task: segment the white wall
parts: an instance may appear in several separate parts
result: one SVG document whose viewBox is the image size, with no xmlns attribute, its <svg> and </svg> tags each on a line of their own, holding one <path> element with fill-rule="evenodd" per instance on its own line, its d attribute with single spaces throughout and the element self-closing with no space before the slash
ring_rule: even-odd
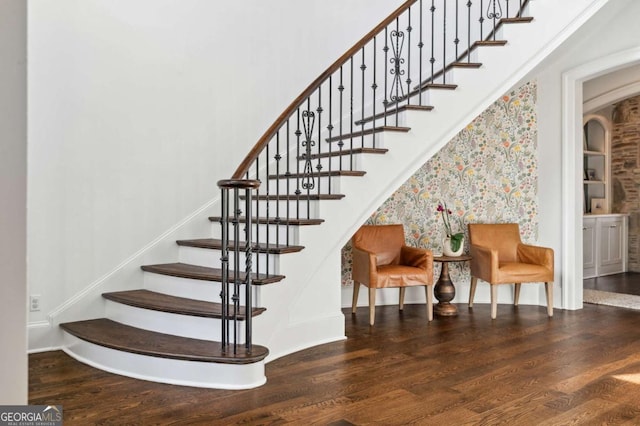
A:
<svg viewBox="0 0 640 426">
<path fill-rule="evenodd" d="M 26 320 L 26 224 L 27 132 L 26 100 L 27 96 L 26 75 L 26 36 L 27 32 L 26 3 L 22 0 L 3 0 L 0 4 L 0 57 L 2 62 L 0 70 L 0 198 L 2 207 L 0 213 L 0 277 L 1 281 L 0 314 L 0 341 L 2 345 L 0 368 L 0 405 L 21 405 L 27 403 L 28 377 Z"/>
<path fill-rule="evenodd" d="M 139 280 L 139 261 L 157 238 L 218 196 L 217 180 L 230 177 L 242 158 L 290 101 L 348 48 L 399 5 L 402 0 L 294 0 L 226 2 L 203 0 L 59 0 L 30 2 L 28 8 L 29 30 L 29 104 L 28 277 L 30 294 L 41 294 L 42 311 L 29 315 L 32 326 L 47 325 L 47 315 L 87 287 L 94 285 L 125 264 L 132 266 L 122 280 Z M 209 228 L 205 216 L 218 212 L 205 210 L 181 236 L 204 237 Z M 169 240 L 159 254 L 173 261 L 174 244 Z"/>
<path fill-rule="evenodd" d="M 574 271 L 581 271 L 582 251 L 580 234 L 572 241 L 567 241 L 567 247 L 563 248 L 563 234 L 568 230 L 563 228 L 563 214 L 567 213 L 573 220 L 565 220 L 565 228 L 576 225 L 581 228 L 581 205 L 573 206 L 570 199 L 564 206 L 568 194 L 563 194 L 563 171 L 571 159 L 562 153 L 563 144 L 568 143 L 563 138 L 564 131 L 562 119 L 564 113 L 562 99 L 562 74 L 611 54 L 640 46 L 640 34 L 637 30 L 637 18 L 640 14 L 640 2 L 629 0 L 608 1 L 603 9 L 574 34 L 529 76 L 538 80 L 538 126 L 539 164 L 540 240 L 556 248 L 556 290 L 561 279 L 562 285 L 562 293 L 556 292 L 559 304 L 574 287 L 582 287 L 581 274 L 577 277 Z M 579 189 L 580 172 L 575 178 L 575 184 L 568 181 L 568 185 Z M 571 259 L 571 250 L 575 258 L 563 266 L 564 259 Z M 588 96 L 598 96 L 594 92 Z M 576 101 L 581 105 L 582 99 Z"/>
</svg>

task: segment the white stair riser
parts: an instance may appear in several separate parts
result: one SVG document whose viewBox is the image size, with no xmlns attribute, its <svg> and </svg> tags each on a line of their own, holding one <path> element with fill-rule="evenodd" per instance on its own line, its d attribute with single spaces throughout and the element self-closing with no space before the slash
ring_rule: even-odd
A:
<svg viewBox="0 0 640 426">
<path fill-rule="evenodd" d="M 260 386 L 266 382 L 264 371 L 264 361 L 248 364 L 223 364 L 210 362 L 186 361 L 135 354 L 116 350 L 93 344 L 77 338 L 65 332 L 64 336 L 63 349 L 67 354 L 82 362 L 97 368 L 113 373 L 139 379 L 162 383 L 206 388 L 225 389 L 250 389 Z"/>
<path fill-rule="evenodd" d="M 183 263 L 218 268 L 222 268 L 221 251 L 203 248 L 183 246 L 179 246 L 179 261 Z M 279 273 L 279 258 L 277 254 L 257 253 L 253 252 L 252 257 L 253 272 L 258 270 L 262 273 L 268 270 L 271 273 Z M 238 269 L 235 264 L 235 260 L 234 251 L 229 251 L 229 266 L 233 271 Z M 246 258 L 243 248 L 241 249 L 239 258 L 240 266 L 240 270 L 245 270 Z"/>
<path fill-rule="evenodd" d="M 139 308 L 107 300 L 106 305 L 106 316 L 110 319 L 134 327 L 161 333 L 204 340 L 221 341 L 221 320 L 217 318 L 210 318 L 182 315 Z M 240 321 L 236 324 L 234 336 L 232 325 L 230 335 L 232 342 L 236 337 L 239 344 L 245 342 L 245 334 L 244 321 Z"/>
<path fill-rule="evenodd" d="M 380 133 L 368 134 L 361 136 L 346 136 L 342 138 L 343 145 L 342 150 L 366 147 L 373 148 L 384 148 L 384 132 L 378 132 Z M 321 145 L 322 153 L 335 152 L 340 151 L 339 141 L 338 140 L 331 142 L 327 142 L 322 147 Z M 395 114 L 391 120 L 388 116 L 387 121 L 388 125 L 396 126 Z M 358 125 L 354 125 L 353 132 L 356 133 L 362 130 L 362 126 Z M 371 123 L 367 123 L 364 127 L 365 130 L 372 127 Z M 317 147 L 313 147 L 312 154 L 317 154 L 318 152 Z M 312 165 L 317 163 L 317 159 L 312 161 Z M 402 114 L 398 114 L 399 120 Z"/>
<path fill-rule="evenodd" d="M 294 194 L 297 188 L 302 191 L 302 183 L 308 181 L 302 178 L 292 178 L 290 179 L 270 179 L 260 187 L 260 194 L 266 194 L 267 192 L 270 194 Z M 340 193 L 340 182 L 341 178 L 339 176 L 329 177 L 316 177 L 311 174 L 311 178 L 317 188 L 320 188 L 320 193 L 328 193 L 330 188 L 332 193 Z M 287 187 L 287 180 L 289 184 Z"/>
<path fill-rule="evenodd" d="M 212 281 L 208 281 L 177 277 L 147 272 L 144 273 L 144 288 L 148 290 L 171 295 L 174 296 L 220 303 L 221 283 Z M 245 302 L 244 291 L 244 286 L 240 285 L 240 304 L 244 306 Z M 252 297 L 255 302 L 256 295 L 259 290 L 258 286 L 253 286 L 252 290 L 253 292 Z"/>
<path fill-rule="evenodd" d="M 351 156 L 342 155 L 344 156 L 324 157 L 319 160 L 323 171 L 353 170 L 366 170 L 366 160 L 362 154 L 355 154 Z M 319 161 L 316 159 L 312 166 L 316 167 Z"/>
<path fill-rule="evenodd" d="M 290 225 L 288 227 L 285 221 L 284 223 L 276 225 L 277 224 L 254 224 L 251 226 L 252 230 L 252 240 L 256 241 L 258 236 L 262 242 L 266 239 L 271 243 L 287 244 L 292 245 L 298 245 L 300 240 L 299 237 L 300 226 Z M 212 226 L 212 234 L 213 238 L 221 238 L 221 225 L 215 222 Z M 241 239 L 244 240 L 244 233 Z"/>
<path fill-rule="evenodd" d="M 299 200 L 260 200 L 256 210 L 256 206 L 253 207 L 254 215 L 262 217 L 276 217 L 277 212 L 282 217 L 313 219 L 321 218 L 321 204 L 327 204 L 327 201 L 309 200 L 304 200 L 304 194 L 301 194 Z"/>
</svg>

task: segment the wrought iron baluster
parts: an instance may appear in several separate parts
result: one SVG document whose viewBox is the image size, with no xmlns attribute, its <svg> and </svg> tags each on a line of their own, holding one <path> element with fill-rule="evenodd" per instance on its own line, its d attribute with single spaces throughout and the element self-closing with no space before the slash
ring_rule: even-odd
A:
<svg viewBox="0 0 640 426">
<path fill-rule="evenodd" d="M 349 140 L 350 138 L 349 170 L 353 170 L 354 153 L 353 152 L 354 143 L 353 138 L 354 116 L 354 59 L 351 55 L 350 62 L 350 102 L 349 106 L 350 110 L 349 115 L 350 131 Z"/>
<path fill-rule="evenodd" d="M 484 8 L 483 4 L 483 0 L 480 0 L 480 7 L 479 11 L 480 15 L 479 19 L 480 27 L 480 36 L 479 40 L 484 40 L 483 29 L 484 18 L 483 13 Z"/>
<path fill-rule="evenodd" d="M 387 126 L 387 107 L 389 103 L 389 99 L 386 97 L 389 93 L 388 88 L 388 80 L 387 76 L 390 75 L 388 68 L 389 61 L 388 56 L 389 49 L 388 42 L 389 38 L 388 31 L 388 27 L 385 27 L 385 46 L 383 47 L 384 55 L 384 62 L 385 66 L 384 75 L 385 76 L 384 81 L 384 99 L 383 104 L 385 112 L 384 117 L 384 126 Z"/>
<path fill-rule="evenodd" d="M 418 104 L 422 106 L 423 76 L 423 49 L 424 45 L 423 38 L 423 0 L 419 0 L 419 41 L 418 45 L 419 53 L 419 73 L 418 96 Z"/>
<path fill-rule="evenodd" d="M 431 58 L 430 56 L 431 72 L 430 83 L 434 83 L 435 73 L 434 68 L 435 60 L 436 62 L 435 55 L 435 13 L 436 9 L 434 0 L 432 0 L 430 9 L 431 15 Z"/>
<path fill-rule="evenodd" d="M 404 32 L 399 30 L 399 19 L 396 19 L 396 29 L 391 31 L 391 44 L 393 53 L 393 57 L 389 60 L 393 66 L 390 71 L 393 76 L 390 93 L 390 99 L 395 105 L 395 121 L 397 126 L 399 111 L 399 103 L 405 97 L 404 88 L 401 79 L 405 72 L 406 71 L 400 67 L 404 64 L 405 60 L 402 56 L 402 52 L 404 45 Z"/>
<path fill-rule="evenodd" d="M 468 43 L 467 52 L 467 57 L 469 64 L 471 61 L 471 14 L 472 16 L 471 10 L 472 2 L 469 0 L 467 3 L 468 14 L 467 18 L 468 22 L 467 31 L 467 39 Z"/>
<path fill-rule="evenodd" d="M 365 101 L 365 73 L 367 68 L 365 62 L 365 50 L 364 45 L 361 50 L 362 62 L 360 67 L 361 71 L 361 95 L 362 93 L 361 100 L 361 147 L 364 148 L 365 144 L 364 140 L 365 136 L 364 135 Z"/>
<path fill-rule="evenodd" d="M 376 123 L 376 99 L 377 79 L 377 38 L 375 35 L 373 38 L 373 79 L 371 87 L 372 89 L 372 117 L 373 115 L 372 123 L 372 128 L 375 135 Z M 373 147 L 375 148 L 375 137 L 374 139 L 374 143 Z"/>
<path fill-rule="evenodd" d="M 456 0 L 455 7 L 455 36 L 454 40 L 455 50 L 455 56 L 454 61 L 458 61 L 459 57 L 459 45 L 460 41 L 459 36 L 459 0 Z"/>
<path fill-rule="evenodd" d="M 409 105 L 411 98 L 409 95 L 411 92 L 411 81 L 412 83 L 411 74 L 411 34 L 413 29 L 411 22 L 411 7 L 408 10 L 408 25 L 406 30 L 407 34 L 407 51 L 406 55 L 407 69 L 406 71 L 407 75 L 406 83 L 407 85 L 407 89 L 406 104 Z M 398 117 L 396 114 L 396 126 L 400 125 L 399 124 Z"/>
<path fill-rule="evenodd" d="M 445 0 L 443 3 L 443 54 L 442 58 L 443 58 L 442 66 L 443 80 L 443 84 L 446 84 L 446 76 L 447 70 L 446 66 L 447 62 L 446 57 L 446 53 L 447 27 L 446 22 L 447 24 L 446 17 L 447 11 L 446 7 L 447 1 Z"/>
<path fill-rule="evenodd" d="M 300 196 L 301 192 L 300 185 L 300 162 L 302 158 L 301 153 L 301 146 L 300 137 L 302 133 L 300 129 L 300 108 L 298 107 L 296 112 L 297 118 L 297 128 L 295 132 L 296 140 L 296 164 L 297 168 L 296 179 L 296 188 L 295 192 L 296 206 L 296 218 L 300 220 Z"/>
<path fill-rule="evenodd" d="M 268 223 L 271 215 L 270 205 L 272 202 L 270 198 L 271 193 L 269 176 L 270 164 L 270 144 L 267 144 L 265 151 L 266 155 L 265 159 L 266 171 L 265 175 L 266 189 L 266 206 L 267 204 L 266 217 Z M 262 257 L 265 261 L 264 269 L 267 276 L 269 274 L 269 253 L 267 249 Z M 266 225 L 265 232 L 266 247 L 270 240 L 270 233 L 271 227 Z M 259 272 L 261 268 L 259 258 L 256 261 L 256 271 Z M 276 190 L 275 204 L 276 203 L 275 209 L 277 213 L 277 207 L 279 195 Z M 261 242 L 260 238 L 256 238 L 256 249 L 259 249 Z"/>
<path fill-rule="evenodd" d="M 290 233 L 290 202 L 287 200 L 291 193 L 290 190 L 290 178 L 291 176 L 289 160 L 291 156 L 290 145 L 290 119 L 287 119 L 286 124 L 286 138 L 287 156 L 286 189 L 285 198 L 287 198 L 286 207 L 286 224 L 285 228 L 286 234 L 286 245 L 290 245 L 289 235 Z"/>
<path fill-rule="evenodd" d="M 321 180 L 320 175 L 323 168 L 321 163 L 322 145 L 321 133 L 322 127 L 322 114 L 324 110 L 322 106 L 322 86 L 319 86 L 318 91 L 318 106 L 316 110 L 317 114 L 317 119 L 318 123 L 317 130 L 317 150 L 318 160 L 316 165 L 317 175 L 316 174 L 317 182 L 317 194 L 321 194 Z"/>
<path fill-rule="evenodd" d="M 496 32 L 498 20 L 502 18 L 502 8 L 499 0 L 490 0 L 487 10 L 487 18 L 491 19 L 493 24 L 493 28 L 492 35 L 493 40 L 496 40 Z"/>
<path fill-rule="evenodd" d="M 327 129 L 328 131 L 328 137 L 330 141 L 332 140 L 332 134 L 333 126 L 332 122 L 333 96 L 333 78 L 332 74 L 329 78 L 329 96 L 329 113 Z M 332 164 L 331 160 L 332 156 L 332 148 L 334 142 L 330 142 L 328 148 L 328 157 L 329 161 L 328 166 L 328 177 L 329 175 L 328 184 L 328 193 L 331 194 L 332 192 L 332 181 L 331 177 L 332 173 Z"/>
<path fill-rule="evenodd" d="M 344 101 L 343 96 L 344 89 L 343 80 L 343 68 L 341 65 L 340 70 L 340 80 L 338 88 L 339 94 L 339 135 L 340 139 L 338 145 L 340 153 L 339 157 L 339 170 L 341 171 L 343 170 L 342 157 L 342 152 L 344 144 L 343 137 L 344 136 L 343 129 L 343 105 Z M 331 163 L 333 159 L 329 158 L 329 162 Z"/>
<path fill-rule="evenodd" d="M 257 180 L 259 180 L 260 166 L 259 167 L 260 161 L 260 156 L 256 157 L 255 170 L 255 175 Z M 259 211 L 260 190 L 258 187 L 255 201 L 256 203 L 256 211 Z M 267 222 L 268 221 L 269 215 L 269 207 L 270 202 L 267 196 L 265 201 L 266 211 Z M 260 241 L 260 229 L 256 226 L 256 241 Z M 239 243 L 239 239 L 235 239 L 235 244 L 236 250 Z M 239 264 L 235 262 L 235 268 L 237 269 Z M 257 269 L 259 273 L 259 265 Z M 237 202 L 235 206 L 238 206 Z M 267 162 L 268 164 L 268 157 Z"/>
<path fill-rule="evenodd" d="M 275 231 L 275 242 L 276 246 L 280 245 L 279 225 L 280 219 L 280 198 L 281 194 L 280 189 L 280 181 L 281 177 L 280 172 L 280 162 L 282 158 L 280 151 L 280 130 L 278 130 L 276 134 L 276 154 L 274 158 L 276 161 L 276 211 L 275 224 L 276 222 Z M 269 240 L 267 237 L 267 244 L 269 244 Z M 268 224 L 266 228 L 269 228 Z"/>
<path fill-rule="evenodd" d="M 313 168 L 311 159 L 312 153 L 312 148 L 317 143 L 312 139 L 315 122 L 315 113 L 310 108 L 310 98 L 307 98 L 307 109 L 302 112 L 302 120 L 304 132 L 304 139 L 302 143 L 302 147 L 304 151 L 305 162 L 303 172 L 302 187 L 306 192 L 306 204 L 307 218 L 310 218 L 310 193 L 315 187 L 315 180 L 313 174 Z"/>
</svg>

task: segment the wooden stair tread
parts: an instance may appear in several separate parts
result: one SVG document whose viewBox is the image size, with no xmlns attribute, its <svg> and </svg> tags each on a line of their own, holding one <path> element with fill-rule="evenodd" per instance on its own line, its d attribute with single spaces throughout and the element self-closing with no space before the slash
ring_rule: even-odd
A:
<svg viewBox="0 0 640 426">
<path fill-rule="evenodd" d="M 499 22 L 505 24 L 516 23 L 527 23 L 532 22 L 534 18 L 532 17 L 514 17 L 510 18 L 502 18 Z"/>
<path fill-rule="evenodd" d="M 352 139 L 359 138 L 363 136 L 389 131 L 398 132 L 406 132 L 410 131 L 410 127 L 392 126 L 380 126 L 378 127 L 361 130 L 355 132 L 332 137 L 330 138 L 325 138 L 326 142 L 343 141 L 347 139 Z"/>
<path fill-rule="evenodd" d="M 367 173 L 363 171 L 335 170 L 329 171 L 314 172 L 312 177 L 327 177 L 348 176 L 362 177 Z M 269 179 L 273 180 L 278 179 L 297 179 L 302 178 L 307 176 L 302 173 L 292 173 L 286 174 L 274 175 L 269 175 Z"/>
<path fill-rule="evenodd" d="M 482 67 L 482 63 L 461 61 L 462 62 L 454 62 L 449 66 L 452 68 L 472 68 L 476 69 Z"/>
<path fill-rule="evenodd" d="M 433 89 L 454 90 L 458 87 L 457 86 L 456 84 L 433 83 L 426 83 L 426 84 L 422 86 L 422 88 Z"/>
<path fill-rule="evenodd" d="M 403 105 L 396 108 L 395 107 L 376 114 L 375 116 L 366 117 L 363 119 L 359 120 L 354 123 L 356 125 L 361 125 L 371 121 L 380 119 L 386 117 L 391 117 L 399 113 L 410 110 L 414 110 L 429 111 L 433 110 L 434 106 L 420 105 L 414 105 L 411 104 L 407 105 Z"/>
<path fill-rule="evenodd" d="M 473 45 L 472 49 L 477 46 L 502 46 L 507 44 L 507 40 L 483 40 L 479 41 L 476 41 Z"/>
<path fill-rule="evenodd" d="M 141 266 L 142 271 L 184 278 L 220 282 L 222 281 L 222 270 L 219 268 L 213 268 L 176 262 L 164 264 L 146 265 Z M 285 277 L 281 275 L 276 275 L 258 274 L 252 273 L 252 285 L 260 285 L 269 284 L 281 281 Z M 232 280 L 235 278 L 235 271 L 229 271 L 229 279 Z M 245 273 L 241 272 L 239 276 L 242 282 L 245 278 Z"/>
<path fill-rule="evenodd" d="M 179 360 L 233 364 L 248 364 L 262 361 L 268 354 L 268 348 L 258 345 L 254 345 L 249 353 L 243 345 L 238 345 L 237 353 L 233 353 L 233 348 L 228 349 L 226 354 L 222 352 L 222 343 L 154 332 L 133 327 L 104 318 L 59 324 L 61 328 L 67 332 L 81 339 L 104 347 L 136 354 Z"/>
<path fill-rule="evenodd" d="M 313 154 L 308 158 L 314 159 L 330 157 L 345 156 L 360 154 L 385 154 L 389 150 L 385 148 L 371 148 L 363 147 L 365 148 L 344 149 L 339 151 L 327 152 L 319 154 Z M 298 157 L 298 160 L 305 160 L 306 156 L 302 156 Z"/>
<path fill-rule="evenodd" d="M 276 254 L 281 254 L 298 252 L 304 249 L 304 246 L 300 246 L 280 244 L 258 244 L 254 242 L 253 245 L 253 252 Z M 222 239 L 204 238 L 206 239 L 177 240 L 177 245 L 184 246 L 218 250 L 222 249 Z M 229 249 L 234 250 L 236 245 L 234 241 L 229 241 Z M 246 242 L 240 242 L 239 246 L 242 250 L 246 246 Z"/>
<path fill-rule="evenodd" d="M 103 293 L 102 295 L 105 299 L 130 306 L 157 311 L 192 316 L 210 318 L 222 318 L 222 304 L 218 303 L 173 296 L 142 289 L 135 290 Z M 252 308 L 252 316 L 258 315 L 265 311 L 265 308 Z M 239 320 L 245 320 L 245 310 L 242 306 L 237 316 Z M 233 317 L 234 307 L 229 305 L 229 315 Z"/>
<path fill-rule="evenodd" d="M 325 221 L 322 219 L 307 219 L 279 217 L 252 217 L 252 223 L 281 225 L 288 226 L 300 226 L 319 225 Z M 220 222 L 222 217 L 218 216 L 212 216 L 208 219 L 213 222 Z M 246 221 L 246 217 L 240 217 L 238 221 L 244 222 Z"/>
<path fill-rule="evenodd" d="M 292 194 L 270 195 L 262 195 L 254 196 L 253 199 L 264 200 L 271 200 L 278 201 L 276 200 L 287 201 L 298 201 L 296 200 L 305 201 L 334 200 L 338 200 L 343 198 L 346 196 L 343 194 L 307 194 L 305 189 L 300 191 L 302 191 L 300 195 Z M 240 196 L 240 199 L 244 199 L 244 196 Z"/>
</svg>

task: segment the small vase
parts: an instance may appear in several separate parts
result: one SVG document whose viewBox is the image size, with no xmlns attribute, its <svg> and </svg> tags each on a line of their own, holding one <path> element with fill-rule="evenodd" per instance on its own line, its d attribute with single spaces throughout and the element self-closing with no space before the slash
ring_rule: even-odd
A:
<svg viewBox="0 0 640 426">
<path fill-rule="evenodd" d="M 445 256 L 454 257 L 460 256 L 462 254 L 464 246 L 464 237 L 461 241 L 461 242 L 460 246 L 458 250 L 454 252 L 451 247 L 451 241 L 450 237 L 445 237 L 443 240 L 443 253 Z"/>
</svg>

